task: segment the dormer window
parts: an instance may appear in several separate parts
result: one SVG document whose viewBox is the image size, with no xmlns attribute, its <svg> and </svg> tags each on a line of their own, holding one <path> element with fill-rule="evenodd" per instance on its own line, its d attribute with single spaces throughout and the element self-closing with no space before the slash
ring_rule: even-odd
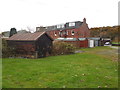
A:
<svg viewBox="0 0 120 90">
<path fill-rule="evenodd" d="M 54 26 L 53 29 L 55 30 L 57 26 Z"/>
<path fill-rule="evenodd" d="M 38 27 L 37 30 L 38 31 L 41 29 Z"/>
<path fill-rule="evenodd" d="M 64 24 L 61 24 L 61 28 L 64 28 Z"/>
<path fill-rule="evenodd" d="M 69 26 L 75 26 L 75 22 L 71 22 L 70 21 Z"/>
<path fill-rule="evenodd" d="M 57 28 L 64 28 L 64 24 L 59 24 L 61 25 L 57 25 Z"/>
<path fill-rule="evenodd" d="M 75 33 L 73 29 L 71 32 L 71 35 L 74 35 Z"/>
<path fill-rule="evenodd" d="M 60 25 L 57 25 L 57 28 L 60 28 Z"/>
</svg>

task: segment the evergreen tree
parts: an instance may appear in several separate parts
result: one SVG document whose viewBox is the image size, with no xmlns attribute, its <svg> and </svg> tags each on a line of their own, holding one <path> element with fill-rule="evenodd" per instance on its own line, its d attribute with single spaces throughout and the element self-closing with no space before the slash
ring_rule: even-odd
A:
<svg viewBox="0 0 120 90">
<path fill-rule="evenodd" d="M 11 28 L 10 31 L 10 36 L 8 37 L 10 37 L 17 33 L 16 28 Z"/>
</svg>

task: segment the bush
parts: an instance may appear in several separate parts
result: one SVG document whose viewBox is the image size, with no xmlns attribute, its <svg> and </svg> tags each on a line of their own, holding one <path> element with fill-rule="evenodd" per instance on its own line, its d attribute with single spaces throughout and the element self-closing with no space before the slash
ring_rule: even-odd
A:
<svg viewBox="0 0 120 90">
<path fill-rule="evenodd" d="M 10 48 L 7 44 L 7 41 L 4 39 L 2 39 L 2 58 L 6 58 L 14 55 L 15 53 L 15 51 Z"/>
<path fill-rule="evenodd" d="M 72 44 L 61 41 L 55 41 L 53 42 L 52 55 L 61 55 L 74 53 L 75 49 L 76 49 L 74 45 Z"/>
</svg>

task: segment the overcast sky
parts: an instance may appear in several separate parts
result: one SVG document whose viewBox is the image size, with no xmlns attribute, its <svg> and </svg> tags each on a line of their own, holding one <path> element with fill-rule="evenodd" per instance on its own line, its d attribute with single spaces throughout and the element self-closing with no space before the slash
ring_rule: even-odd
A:
<svg viewBox="0 0 120 90">
<path fill-rule="evenodd" d="M 9 31 L 10 29 L 10 28 L 14 27 L 18 30 L 23 29 L 27 29 L 27 27 L 34 30 L 36 26 L 46 26 L 64 23 L 66 22 L 77 21 L 83 21 L 84 16 L 85 17 L 88 24 L 89 28 L 93 27 L 106 26 L 113 26 L 118 24 L 118 1 L 120 0 L 0 0 L 0 32 L 5 31 Z"/>
</svg>

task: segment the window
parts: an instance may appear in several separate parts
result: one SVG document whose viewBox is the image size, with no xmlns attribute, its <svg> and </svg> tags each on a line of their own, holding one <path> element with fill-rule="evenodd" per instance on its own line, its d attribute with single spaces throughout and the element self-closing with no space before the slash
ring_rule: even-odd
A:
<svg viewBox="0 0 120 90">
<path fill-rule="evenodd" d="M 57 28 L 64 28 L 64 24 L 59 24 L 61 25 L 57 25 Z"/>
<path fill-rule="evenodd" d="M 75 26 L 75 22 L 71 22 L 70 21 L 69 26 Z"/>
<path fill-rule="evenodd" d="M 68 31 L 64 31 L 63 33 L 64 35 L 68 35 Z"/>
<path fill-rule="evenodd" d="M 61 24 L 61 28 L 64 28 L 64 24 Z"/>
<path fill-rule="evenodd" d="M 57 36 L 57 32 L 54 32 L 54 35 Z"/>
<path fill-rule="evenodd" d="M 69 33 L 69 31 L 66 31 L 66 35 L 70 34 Z"/>
<path fill-rule="evenodd" d="M 63 34 L 66 35 L 66 31 L 64 31 Z"/>
<path fill-rule="evenodd" d="M 71 35 L 75 35 L 73 34 L 75 33 L 73 29 L 71 32 Z"/>
<path fill-rule="evenodd" d="M 60 28 L 60 25 L 57 25 L 57 28 Z"/>
<path fill-rule="evenodd" d="M 53 26 L 53 30 L 57 29 L 56 28 L 56 26 Z"/>
<path fill-rule="evenodd" d="M 62 32 L 60 30 L 59 34 L 60 38 L 62 36 Z"/>
</svg>

